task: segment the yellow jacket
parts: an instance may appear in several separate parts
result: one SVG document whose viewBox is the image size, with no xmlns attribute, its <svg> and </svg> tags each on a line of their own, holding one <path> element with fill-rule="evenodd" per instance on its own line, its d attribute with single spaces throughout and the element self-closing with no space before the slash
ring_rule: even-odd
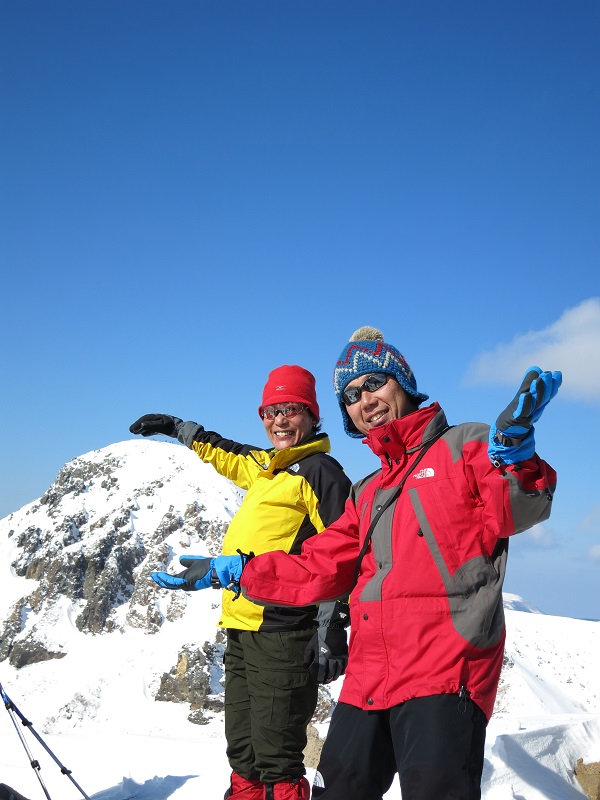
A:
<svg viewBox="0 0 600 800">
<path fill-rule="evenodd" d="M 223 555 L 230 555 L 238 552 L 260 554 L 276 550 L 299 554 L 304 541 L 323 530 L 341 515 L 352 484 L 338 462 L 329 455 L 330 443 L 326 434 L 317 434 L 299 445 L 282 450 L 265 450 L 225 439 L 215 432 L 205 431 L 199 424 L 189 445 L 203 461 L 212 465 L 216 471 L 247 491 L 241 506 L 230 524 L 223 543 Z M 225 591 L 223 595 L 222 616 L 218 623 L 220 627 L 247 630 L 278 631 L 311 627 L 316 619 L 316 607 L 293 608 L 256 605 L 242 596 Z"/>
</svg>

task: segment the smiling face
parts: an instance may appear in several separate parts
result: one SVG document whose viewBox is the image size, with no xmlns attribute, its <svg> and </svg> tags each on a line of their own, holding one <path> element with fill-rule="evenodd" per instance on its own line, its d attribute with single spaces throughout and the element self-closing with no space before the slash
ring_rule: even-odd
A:
<svg viewBox="0 0 600 800">
<path fill-rule="evenodd" d="M 268 438 L 277 450 L 282 450 L 300 444 L 312 431 L 315 425 L 315 421 L 308 409 L 304 408 L 302 412 L 292 417 L 285 417 L 279 412 L 274 419 L 263 418 L 263 422 Z"/>
<path fill-rule="evenodd" d="M 355 403 L 346 406 L 346 410 L 352 422 L 359 432 L 366 435 L 372 428 L 378 427 L 415 411 L 418 407 L 417 402 L 408 395 L 401 387 L 394 377 L 390 377 L 386 384 L 373 392 L 362 391 L 360 399 Z M 366 375 L 362 375 L 349 382 L 345 388 L 360 387 L 365 381 Z"/>
</svg>

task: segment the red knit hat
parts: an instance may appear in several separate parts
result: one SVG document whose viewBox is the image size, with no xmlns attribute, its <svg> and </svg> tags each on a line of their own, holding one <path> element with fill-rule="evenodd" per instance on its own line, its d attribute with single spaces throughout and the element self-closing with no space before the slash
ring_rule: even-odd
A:
<svg viewBox="0 0 600 800">
<path fill-rule="evenodd" d="M 285 402 L 296 402 L 306 405 L 316 420 L 320 421 L 320 413 L 316 397 L 315 378 L 308 370 L 296 365 L 283 365 L 270 372 L 263 391 L 262 403 L 258 410 L 260 415 L 262 407 L 269 405 L 274 405 Z"/>
</svg>

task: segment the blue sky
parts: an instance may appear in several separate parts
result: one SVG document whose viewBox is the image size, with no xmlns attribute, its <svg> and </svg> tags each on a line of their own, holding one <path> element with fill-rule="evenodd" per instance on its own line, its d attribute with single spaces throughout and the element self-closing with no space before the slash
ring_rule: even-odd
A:
<svg viewBox="0 0 600 800">
<path fill-rule="evenodd" d="M 127 426 L 142 413 L 162 411 L 198 421 L 238 441 L 267 444 L 256 410 L 268 370 L 285 363 L 301 363 L 315 374 L 324 423 L 336 456 L 355 480 L 378 466 L 366 446 L 345 436 L 332 391 L 331 372 L 352 331 L 365 324 L 378 326 L 412 364 L 420 389 L 442 404 L 451 423 L 472 420 L 491 422 L 510 400 L 529 364 L 564 371 L 564 385 L 537 427 L 538 452 L 557 469 L 560 481 L 549 523 L 512 541 L 506 587 L 552 614 L 600 618 L 600 514 L 598 453 L 600 449 L 600 155 L 600 6 L 595 0 L 506 2 L 270 1 L 26 0 L 0 5 L 0 258 L 2 265 L 1 517 L 40 496 L 70 458 L 130 437 Z"/>
</svg>

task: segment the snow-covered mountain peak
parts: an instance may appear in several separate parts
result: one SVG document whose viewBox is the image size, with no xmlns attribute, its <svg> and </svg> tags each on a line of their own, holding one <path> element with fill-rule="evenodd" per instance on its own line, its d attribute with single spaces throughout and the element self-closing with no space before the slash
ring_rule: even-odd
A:
<svg viewBox="0 0 600 800">
<path fill-rule="evenodd" d="M 503 592 L 503 601 L 505 610 L 510 610 L 526 612 L 536 614 L 541 614 L 542 612 L 535 606 L 518 595 L 505 592 Z"/>
<path fill-rule="evenodd" d="M 174 558 L 187 551 L 218 555 L 225 531 L 244 494 L 202 461 L 191 451 L 177 444 L 132 439 L 82 455 L 67 463 L 41 498 L 0 521 L 0 554 L 3 564 L 10 564 L 11 574 L 0 606 L 3 622 L 0 644 L 0 659 L 7 658 L 16 667 L 66 655 L 74 627 L 84 635 L 136 628 L 155 633 L 167 618 L 177 618 L 183 614 L 189 598 L 183 593 L 172 593 L 165 599 L 149 577 L 151 571 L 169 568 Z M 50 644 L 48 630 L 53 630 Z"/>
</svg>

